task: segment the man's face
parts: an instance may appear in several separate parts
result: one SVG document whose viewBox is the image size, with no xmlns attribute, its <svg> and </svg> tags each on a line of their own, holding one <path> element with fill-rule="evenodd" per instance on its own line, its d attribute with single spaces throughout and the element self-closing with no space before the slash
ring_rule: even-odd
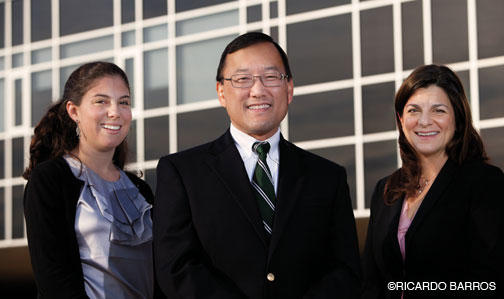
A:
<svg viewBox="0 0 504 299">
<path fill-rule="evenodd" d="M 274 87 L 268 87 L 264 86 L 259 77 L 255 77 L 255 80 L 252 86 L 247 88 L 239 88 L 233 87 L 230 81 L 226 80 L 217 83 L 217 91 L 220 104 L 225 107 L 233 125 L 238 129 L 259 140 L 264 140 L 272 136 L 277 130 L 281 122 L 285 116 L 293 96 L 293 83 L 290 79 L 283 79 L 279 85 Z M 227 55 L 224 67 L 222 73 L 223 78 L 229 78 L 233 75 L 240 74 L 249 74 L 256 76 L 260 76 L 266 73 L 275 71 L 285 74 L 285 70 L 279 53 L 273 44 L 265 42 L 253 45 L 239 50 L 233 53 Z"/>
</svg>

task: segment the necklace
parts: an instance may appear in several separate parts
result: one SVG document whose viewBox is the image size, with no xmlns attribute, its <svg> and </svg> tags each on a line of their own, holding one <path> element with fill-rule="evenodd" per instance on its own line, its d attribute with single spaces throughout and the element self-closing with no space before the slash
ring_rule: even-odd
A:
<svg viewBox="0 0 504 299">
<path fill-rule="evenodd" d="M 420 180 L 421 183 L 422 179 L 424 180 L 423 184 L 420 184 L 420 182 L 417 186 L 417 191 L 416 195 L 417 197 L 422 194 L 422 193 L 425 189 L 429 182 L 429 179 L 422 178 Z"/>
</svg>

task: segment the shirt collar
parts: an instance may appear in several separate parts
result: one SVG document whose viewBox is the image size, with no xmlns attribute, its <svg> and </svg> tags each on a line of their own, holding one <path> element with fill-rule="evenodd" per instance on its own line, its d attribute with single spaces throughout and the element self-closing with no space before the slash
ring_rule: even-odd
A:
<svg viewBox="0 0 504 299">
<path fill-rule="evenodd" d="M 249 158 L 252 156 L 257 157 L 257 154 L 252 151 L 252 145 L 256 142 L 260 141 L 247 134 L 243 132 L 238 129 L 231 123 L 230 128 L 230 132 L 236 144 L 243 156 L 242 158 Z M 270 150 L 268 155 L 271 159 L 277 163 L 279 162 L 279 150 L 280 132 L 279 127 L 273 136 L 263 141 L 267 141 L 270 145 Z"/>
</svg>

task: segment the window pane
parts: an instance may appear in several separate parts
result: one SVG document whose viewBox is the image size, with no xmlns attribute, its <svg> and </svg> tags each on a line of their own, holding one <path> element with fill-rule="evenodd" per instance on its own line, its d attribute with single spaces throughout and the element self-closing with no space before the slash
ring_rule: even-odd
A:
<svg viewBox="0 0 504 299">
<path fill-rule="evenodd" d="M 423 44 L 423 24 L 422 1 L 414 1 L 412 2 L 406 2 L 401 4 L 402 12 L 402 40 L 403 70 L 412 69 L 424 63 L 423 52 L 424 51 Z"/>
<path fill-rule="evenodd" d="M 5 177 L 5 142 L 4 140 L 0 140 L 0 179 L 6 178 Z"/>
<path fill-rule="evenodd" d="M 4 188 L 2 187 L 0 187 L 0 240 L 6 239 L 5 238 L 5 216 L 4 218 L 5 212 L 5 197 Z"/>
<path fill-rule="evenodd" d="M 262 20 L 262 6 L 260 5 L 253 5 L 255 6 L 251 6 L 247 7 L 247 22 L 250 23 L 260 21 Z"/>
<path fill-rule="evenodd" d="M 23 66 L 24 63 L 23 62 L 24 57 L 23 53 L 17 53 L 12 55 L 12 67 L 14 68 Z"/>
<path fill-rule="evenodd" d="M 14 81 L 15 88 L 15 116 L 15 123 L 13 123 L 17 126 L 22 124 L 22 79 L 18 79 Z"/>
<path fill-rule="evenodd" d="M 347 14 L 326 18 L 287 25 L 287 47 L 294 79 L 297 86 L 344 79 L 349 79 L 353 77 L 352 56 L 351 21 L 351 15 Z"/>
<path fill-rule="evenodd" d="M 31 54 L 31 63 L 34 64 L 50 61 L 51 61 L 52 57 L 52 51 L 50 47 L 48 48 L 46 48 L 32 51 Z"/>
<path fill-rule="evenodd" d="M 144 120 L 145 152 L 145 160 L 157 160 L 161 157 L 169 153 L 169 123 L 168 116 L 159 116 L 161 117 L 148 118 Z"/>
<path fill-rule="evenodd" d="M 23 42 L 23 1 L 19 0 L 17 1 L 12 1 L 12 27 L 11 31 L 12 35 L 12 44 L 13 46 L 22 44 Z"/>
<path fill-rule="evenodd" d="M 443 63 L 443 64 L 468 60 L 468 39 L 467 4 L 467 0 L 438 0 L 431 3 L 432 21 L 432 31 L 433 59 L 434 63 Z"/>
<path fill-rule="evenodd" d="M 3 56 L 1 57 L 0 58 L 0 70 L 4 70 L 5 66 L 5 60 Z"/>
<path fill-rule="evenodd" d="M 190 34 L 222 28 L 238 25 L 239 21 L 238 14 L 238 10 L 232 10 L 216 14 L 199 17 L 191 19 L 183 20 L 176 23 L 176 34 L 177 36 Z"/>
<path fill-rule="evenodd" d="M 60 69 L 60 96 L 64 95 L 63 94 L 64 86 L 71 73 L 79 67 L 79 65 L 74 65 L 70 66 L 64 67 Z"/>
<path fill-rule="evenodd" d="M 483 58 L 504 55 L 504 30 L 501 29 L 504 28 L 504 1 L 500 0 L 479 0 L 476 2 L 477 10 L 477 19 L 478 41 L 478 54 L 479 58 Z"/>
<path fill-rule="evenodd" d="M 121 0 L 121 23 L 123 24 L 127 23 L 132 22 L 135 20 L 135 0 Z"/>
<path fill-rule="evenodd" d="M 270 2 L 270 18 L 277 18 L 278 16 L 278 2 L 276 1 L 274 2 Z"/>
<path fill-rule="evenodd" d="M 145 109 L 168 106 L 168 49 L 164 48 L 145 52 L 144 55 L 144 107 Z"/>
<path fill-rule="evenodd" d="M 4 48 L 5 44 L 5 3 L 3 2 L 1 3 L 0 4 L 0 48 Z"/>
<path fill-rule="evenodd" d="M 465 70 L 466 71 L 459 71 L 455 72 L 456 74 L 459 78 L 463 86 L 465 94 L 469 101 L 470 103 L 470 82 L 469 71 Z"/>
<path fill-rule="evenodd" d="M 0 79 L 0 132 L 3 132 L 5 128 L 4 124 L 5 120 L 5 99 L 4 94 L 5 92 L 4 79 Z"/>
<path fill-rule="evenodd" d="M 124 47 L 131 46 L 135 45 L 135 32 L 134 30 L 130 30 L 132 31 L 123 32 L 121 36 L 121 46 Z"/>
<path fill-rule="evenodd" d="M 362 76 L 392 72 L 394 71 L 394 58 L 393 35 L 393 29 L 392 6 L 383 7 L 361 11 L 361 48 Z"/>
<path fill-rule="evenodd" d="M 89 0 L 85 1 L 77 0 L 60 0 L 59 3 L 60 29 L 60 34 L 61 36 L 112 26 L 113 24 L 113 0 Z"/>
<path fill-rule="evenodd" d="M 303 95 L 295 97 L 289 109 L 289 139 L 295 142 L 300 141 L 354 135 L 353 89 L 348 89 Z"/>
<path fill-rule="evenodd" d="M 162 16 L 167 14 L 167 1 L 165 0 L 143 0 L 143 19 L 146 19 L 154 17 Z"/>
<path fill-rule="evenodd" d="M 113 49 L 113 35 L 108 36 L 100 37 L 87 40 L 81 41 L 65 44 L 60 46 L 60 54 L 61 58 L 66 58 L 88 54 L 104 51 L 111 50 Z"/>
<path fill-rule="evenodd" d="M 21 176 L 24 171 L 24 155 L 23 138 L 21 137 L 19 138 L 13 138 L 12 141 L 12 175 L 13 177 L 17 177 Z"/>
<path fill-rule="evenodd" d="M 182 104 L 212 99 L 216 98 L 215 81 L 215 76 L 221 53 L 225 46 L 236 36 L 228 36 L 219 38 L 181 45 L 177 47 L 177 103 Z"/>
<path fill-rule="evenodd" d="M 143 41 L 144 43 L 156 41 L 160 40 L 164 40 L 168 38 L 168 28 L 166 24 L 160 24 L 162 25 L 151 26 L 153 27 L 148 27 L 143 29 Z"/>
<path fill-rule="evenodd" d="M 137 161 L 137 151 L 136 124 L 136 120 L 132 120 L 130 126 L 129 132 L 127 136 L 128 150 L 127 162 L 131 162 L 132 163 Z"/>
<path fill-rule="evenodd" d="M 270 31 L 270 35 L 273 40 L 278 43 L 278 27 L 276 26 L 272 27 L 271 27 Z M 289 62 L 291 64 L 291 68 L 292 68 L 292 64 L 293 63 Z"/>
<path fill-rule="evenodd" d="M 144 173 L 144 178 L 148 185 L 150 185 L 151 188 L 154 193 L 156 192 L 156 184 L 157 180 L 156 175 L 156 169 L 146 169 Z"/>
<path fill-rule="evenodd" d="M 24 224 L 23 203 L 23 199 L 24 185 L 12 186 L 12 239 L 24 238 Z"/>
<path fill-rule="evenodd" d="M 371 197 L 377 182 L 382 178 L 389 175 L 398 168 L 397 161 L 397 140 L 392 140 L 390 141 L 384 141 L 364 144 L 364 164 L 365 172 L 364 176 L 365 180 L 365 207 L 370 209 L 370 203 Z"/>
<path fill-rule="evenodd" d="M 347 177 L 347 182 L 349 186 L 353 209 L 357 209 L 356 200 L 356 189 L 355 166 L 355 149 L 354 145 L 347 145 L 343 146 L 327 148 L 310 150 L 315 154 L 325 158 L 334 162 L 344 167 L 346 171 Z"/>
<path fill-rule="evenodd" d="M 293 14 L 313 10 L 330 7 L 345 4 L 349 4 L 352 0 L 312 0 L 308 1 L 290 0 L 286 0 L 286 6 L 287 14 Z"/>
<path fill-rule="evenodd" d="M 176 1 L 175 3 L 176 7 L 176 12 L 180 12 L 189 10 L 197 8 L 209 6 L 223 3 L 227 2 L 231 2 L 233 0 L 213 0 L 197 1 L 177 0 Z"/>
<path fill-rule="evenodd" d="M 131 107 L 135 107 L 135 103 L 134 80 L 134 58 L 129 58 L 125 60 L 125 68 L 124 70 L 127 76 L 130 87 L 130 95 Z"/>
<path fill-rule="evenodd" d="M 382 83 L 364 86 L 362 88 L 362 103 L 363 125 L 363 132 L 366 134 L 392 130 L 395 130 L 394 93 L 395 93 L 394 86 L 394 82 L 385 82 L 387 83 Z"/>
<path fill-rule="evenodd" d="M 37 41 L 51 38 L 51 0 L 31 0 L 31 41 L 33 42 Z"/>
<path fill-rule="evenodd" d="M 504 117 L 504 65 L 479 69 L 479 90 L 480 112 L 480 118 L 485 119 L 501 117 Z M 504 135 L 501 135 L 501 139 L 504 139 Z"/>
<path fill-rule="evenodd" d="M 52 73 L 50 69 L 46 71 L 38 72 L 32 74 L 31 85 L 32 83 L 31 106 L 31 125 L 35 126 L 46 112 L 51 104 L 52 94 Z"/>
<path fill-rule="evenodd" d="M 229 126 L 230 122 L 225 109 L 220 108 L 177 114 L 177 124 L 178 132 L 177 136 L 178 142 L 178 151 L 180 151 L 213 140 L 224 133 Z"/>
<path fill-rule="evenodd" d="M 481 135 L 483 139 L 485 146 L 486 151 L 490 159 L 490 163 L 497 166 L 502 169 L 504 169 L 504 151 L 502 150 L 504 147 L 504 138 L 502 138 L 504 135 L 504 127 L 496 127 L 498 128 L 482 129 L 481 131 Z"/>
</svg>

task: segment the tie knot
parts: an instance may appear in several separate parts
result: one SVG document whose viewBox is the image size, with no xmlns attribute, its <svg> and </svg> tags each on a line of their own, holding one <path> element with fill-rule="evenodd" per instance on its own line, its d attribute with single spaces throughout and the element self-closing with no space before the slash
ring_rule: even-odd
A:
<svg viewBox="0 0 504 299">
<path fill-rule="evenodd" d="M 253 145 L 253 151 L 257 153 L 260 156 L 267 155 L 270 149 L 270 144 L 267 142 L 255 142 Z"/>
</svg>

